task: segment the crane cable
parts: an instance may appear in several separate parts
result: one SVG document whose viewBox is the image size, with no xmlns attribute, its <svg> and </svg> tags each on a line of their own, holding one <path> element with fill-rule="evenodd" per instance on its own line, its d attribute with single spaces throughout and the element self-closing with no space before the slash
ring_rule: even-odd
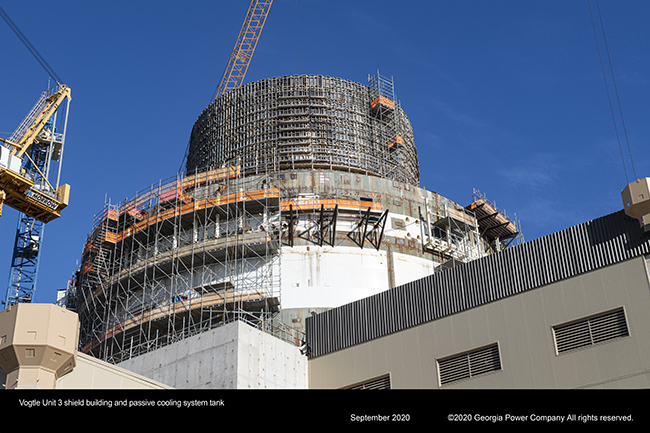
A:
<svg viewBox="0 0 650 433">
<path fill-rule="evenodd" d="M 53 69 L 47 62 L 36 48 L 32 44 L 8 15 L 1 6 L 0 9 L 0 14 L 4 20 L 9 26 L 16 35 L 32 54 L 52 79 L 54 79 L 59 86 L 63 82 Z"/>
<path fill-rule="evenodd" d="M 588 5 L 597 48 L 604 80 L 608 99 L 613 120 L 620 153 L 627 182 L 629 183 L 626 166 L 617 126 L 614 111 L 612 104 L 604 66 L 601 53 L 592 11 L 591 7 L 590 0 L 587 0 Z M 620 113 L 622 125 L 627 143 L 627 146 L 634 177 L 636 180 L 636 173 L 631 153 L 629 141 L 625 125 L 620 101 L 615 79 L 610 55 L 606 39 L 604 26 L 598 0 L 596 0 L 597 7 L 605 46 L 610 68 L 612 79 Z"/>
</svg>

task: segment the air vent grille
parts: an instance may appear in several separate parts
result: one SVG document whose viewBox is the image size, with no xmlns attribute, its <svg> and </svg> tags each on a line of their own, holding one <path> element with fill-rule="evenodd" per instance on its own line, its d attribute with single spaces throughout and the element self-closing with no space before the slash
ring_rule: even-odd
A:
<svg viewBox="0 0 650 433">
<path fill-rule="evenodd" d="M 559 325 L 553 328 L 556 344 L 556 348 L 558 354 L 610 340 L 629 336 L 628 328 L 623 307 L 619 309 L 599 315 L 562 325 Z"/>
<path fill-rule="evenodd" d="M 378 378 L 372 379 L 355 385 L 344 389 L 391 389 L 390 381 L 390 377 L 388 374 Z"/>
<path fill-rule="evenodd" d="M 493 371 L 501 370 L 501 365 L 498 344 L 494 344 L 489 346 L 460 354 L 447 358 L 438 360 L 440 384 L 445 385 L 454 382 L 470 378 Z"/>
</svg>

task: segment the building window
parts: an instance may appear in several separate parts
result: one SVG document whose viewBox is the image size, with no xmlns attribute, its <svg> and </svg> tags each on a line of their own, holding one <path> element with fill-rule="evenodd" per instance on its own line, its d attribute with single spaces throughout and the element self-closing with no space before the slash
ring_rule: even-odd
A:
<svg viewBox="0 0 650 433">
<path fill-rule="evenodd" d="M 390 382 L 390 375 L 386 373 L 386 375 L 376 378 L 365 381 L 351 386 L 343 388 L 344 389 L 387 389 L 391 389 Z"/>
<path fill-rule="evenodd" d="M 629 332 L 624 311 L 622 307 L 615 310 L 553 327 L 556 349 L 558 354 L 584 347 L 590 346 L 611 340 L 629 336 Z"/>
<path fill-rule="evenodd" d="M 501 365 L 498 343 L 495 343 L 491 345 L 438 360 L 439 379 L 441 386 L 471 378 L 494 371 L 502 370 Z"/>
</svg>

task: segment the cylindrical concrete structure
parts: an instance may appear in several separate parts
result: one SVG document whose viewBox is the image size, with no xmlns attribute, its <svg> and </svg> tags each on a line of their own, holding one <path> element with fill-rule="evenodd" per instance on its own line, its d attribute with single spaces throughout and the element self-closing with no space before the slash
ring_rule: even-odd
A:
<svg viewBox="0 0 650 433">
<path fill-rule="evenodd" d="M 411 124 L 395 99 L 365 85 L 342 79 L 317 75 L 302 75 L 271 78 L 251 83 L 226 93 L 208 106 L 198 118 L 192 131 L 186 168 L 188 173 L 227 166 L 240 165 L 244 175 L 266 173 L 281 170 L 312 169 L 347 171 L 392 179 L 415 185 L 419 185 L 419 169 Z"/>
</svg>

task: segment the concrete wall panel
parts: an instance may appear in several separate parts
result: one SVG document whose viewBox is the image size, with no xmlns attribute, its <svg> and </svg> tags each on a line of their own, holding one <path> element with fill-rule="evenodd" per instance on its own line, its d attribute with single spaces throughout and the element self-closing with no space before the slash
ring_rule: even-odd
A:
<svg viewBox="0 0 650 433">
<path fill-rule="evenodd" d="M 307 359 L 299 353 L 299 348 L 256 329 L 242 322 L 233 322 L 123 362 L 119 366 L 179 389 L 216 389 L 307 388 Z"/>
</svg>

